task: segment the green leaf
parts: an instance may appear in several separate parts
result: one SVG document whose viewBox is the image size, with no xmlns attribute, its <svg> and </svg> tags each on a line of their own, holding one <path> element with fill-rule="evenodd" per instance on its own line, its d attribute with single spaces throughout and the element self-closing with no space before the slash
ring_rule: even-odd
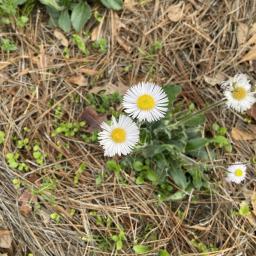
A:
<svg viewBox="0 0 256 256">
<path fill-rule="evenodd" d="M 156 172 L 150 169 L 149 168 L 146 172 L 146 175 L 147 179 L 151 181 L 152 182 L 157 182 L 158 181 L 158 177 L 156 173 L 154 173 Z"/>
<path fill-rule="evenodd" d="M 120 239 L 116 241 L 116 250 L 121 250 L 123 246 L 123 243 L 121 239 Z"/>
<path fill-rule="evenodd" d="M 188 184 L 184 171 L 178 167 L 176 169 L 175 167 L 169 170 L 171 171 L 169 172 L 175 183 L 175 184 L 183 189 L 185 189 L 188 185 Z"/>
<path fill-rule="evenodd" d="M 101 0 L 101 3 L 106 7 L 110 9 L 116 10 L 117 11 L 122 9 L 123 5 L 123 0 Z"/>
<path fill-rule="evenodd" d="M 169 105 L 171 106 L 176 99 L 179 94 L 180 94 L 182 90 L 181 86 L 177 85 L 166 85 L 164 88 L 164 90 L 166 93 L 168 97 L 169 101 Z"/>
<path fill-rule="evenodd" d="M 186 193 L 182 191 L 178 191 L 176 192 L 172 195 L 168 197 L 168 199 L 174 201 L 178 201 L 182 199 L 186 196 Z"/>
<path fill-rule="evenodd" d="M 81 52 L 85 54 L 86 55 L 88 55 L 88 50 L 85 45 L 85 43 L 83 39 L 83 38 L 78 35 L 74 34 L 75 35 L 72 35 L 73 42 L 74 42 Z"/>
<path fill-rule="evenodd" d="M 240 204 L 239 214 L 242 216 L 246 216 L 250 214 L 250 212 L 251 214 L 249 205 L 246 201 L 242 201 Z"/>
<path fill-rule="evenodd" d="M 199 138 L 201 137 L 193 139 L 192 139 L 188 141 L 186 148 L 187 153 L 188 152 L 192 151 L 197 150 L 207 145 L 210 141 L 209 139 L 205 138 Z"/>
<path fill-rule="evenodd" d="M 134 162 L 133 165 L 134 170 L 139 172 L 140 171 L 142 170 L 144 165 L 143 164 L 142 162 L 137 160 L 137 161 Z"/>
<path fill-rule="evenodd" d="M 184 123 L 185 126 L 188 127 L 196 127 L 204 124 L 205 120 L 205 116 L 202 114 L 194 115 L 194 117 L 192 113 L 191 115 L 193 116 L 191 117 L 186 121 Z"/>
<path fill-rule="evenodd" d="M 141 254 L 148 253 L 150 250 L 148 246 L 144 245 L 136 245 L 132 247 L 134 248 L 133 249 L 136 254 Z"/>
<path fill-rule="evenodd" d="M 221 135 L 219 135 L 215 136 L 212 140 L 213 142 L 218 144 L 222 146 L 225 146 L 230 144 L 229 140 L 225 137 Z"/>
<path fill-rule="evenodd" d="M 159 256 L 170 256 L 170 255 L 167 250 L 160 250 L 159 252 Z"/>
<path fill-rule="evenodd" d="M 66 32 L 69 32 L 71 28 L 71 23 L 70 16 L 68 10 L 63 10 L 65 11 L 62 11 L 58 19 L 58 24 L 61 29 Z"/>
<path fill-rule="evenodd" d="M 1 131 L 0 132 L 0 145 L 4 143 L 5 137 L 5 132 Z"/>
<path fill-rule="evenodd" d="M 16 1 L 17 6 L 18 5 L 21 5 L 25 3 L 27 0 L 20 0 Z"/>
<path fill-rule="evenodd" d="M 59 5 L 56 0 L 40 0 L 41 3 L 58 11 L 62 11 L 64 8 L 64 7 Z"/>
<path fill-rule="evenodd" d="M 108 160 L 106 164 L 107 169 L 114 172 L 116 175 L 119 175 L 121 171 L 121 168 L 119 164 L 114 160 Z"/>
<path fill-rule="evenodd" d="M 145 183 L 143 176 L 138 176 L 140 177 L 137 177 L 135 182 L 137 185 L 141 185 Z"/>
<path fill-rule="evenodd" d="M 90 19 L 91 15 L 91 9 L 89 5 L 85 2 L 81 2 L 77 4 L 76 4 L 73 9 L 72 11 L 71 18 L 71 22 L 75 30 L 78 32 L 82 29 L 86 22 Z"/>
<path fill-rule="evenodd" d="M 194 168 L 189 171 L 189 172 L 192 176 L 193 180 L 193 184 L 195 187 L 195 188 L 199 190 L 202 186 L 203 185 L 202 178 L 202 170 L 201 170 L 198 168 Z"/>
</svg>

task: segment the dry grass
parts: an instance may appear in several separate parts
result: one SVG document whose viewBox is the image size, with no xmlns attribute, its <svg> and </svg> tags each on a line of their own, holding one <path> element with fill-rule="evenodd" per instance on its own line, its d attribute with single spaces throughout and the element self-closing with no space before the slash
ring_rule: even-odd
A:
<svg viewBox="0 0 256 256">
<path fill-rule="evenodd" d="M 255 227 L 244 218 L 231 214 L 231 209 L 237 210 L 246 193 L 255 189 L 255 171 L 251 167 L 247 184 L 238 187 L 228 186 L 223 180 L 223 166 L 236 160 L 248 162 L 255 153 L 255 146 L 236 142 L 232 154 L 220 155 L 212 171 L 212 181 L 216 184 L 211 194 L 195 192 L 182 202 L 158 204 L 151 186 L 135 186 L 133 174 L 123 174 L 124 182 L 120 182 L 112 175 L 108 173 L 100 187 L 95 185 L 95 177 L 104 171 L 104 161 L 101 150 L 97 145 L 84 143 L 79 137 L 66 138 L 61 136 L 57 139 L 50 137 L 55 125 L 54 108 L 61 104 L 64 113 L 63 120 L 75 122 L 86 105 L 85 95 L 93 88 L 108 86 L 109 90 L 122 90 L 141 80 L 151 80 L 159 84 L 174 83 L 183 85 L 182 97 L 188 101 L 193 101 L 200 107 L 221 97 L 220 87 L 216 84 L 207 82 L 211 78 L 226 77 L 240 71 L 250 73 L 252 80 L 256 79 L 253 62 L 241 62 L 242 58 L 251 46 L 247 44 L 237 45 L 237 27 L 241 21 L 250 27 L 255 21 L 256 13 L 256 2 L 252 0 L 218 1 L 208 1 L 192 0 L 184 1 L 184 16 L 177 22 L 172 22 L 168 17 L 168 9 L 174 1 L 164 0 L 156 0 L 141 4 L 128 5 L 122 13 L 105 12 L 103 21 L 96 31 L 94 22 L 88 25 L 88 30 L 94 29 L 94 34 L 108 39 L 109 48 L 106 54 L 101 54 L 90 47 L 90 55 L 86 58 L 70 43 L 70 58 L 63 58 L 63 46 L 53 35 L 53 30 L 47 27 L 42 13 L 38 12 L 29 26 L 23 31 L 10 27 L 1 31 L 1 35 L 13 39 L 18 45 L 18 51 L 8 54 L 1 52 L 0 73 L 0 128 L 6 132 L 7 138 L 1 150 L 0 175 L 1 192 L 0 209 L 4 224 L 12 231 L 14 242 L 13 249 L 9 251 L 10 255 L 26 255 L 30 251 L 37 255 L 133 255 L 132 246 L 137 242 L 149 245 L 152 250 L 148 255 L 157 255 L 159 249 L 167 248 L 171 255 L 201 255 L 191 242 L 193 238 L 207 245 L 214 244 L 219 250 L 208 255 L 255 255 L 256 242 Z M 19 197 L 25 190 L 14 188 L 11 181 L 14 177 L 18 177 L 29 186 L 33 185 L 35 175 L 39 178 L 49 177 L 57 179 L 56 204 L 52 205 L 39 196 L 41 209 L 24 216 L 19 212 Z M 21 152 L 21 157 L 31 167 L 27 174 L 10 170 L 5 163 L 5 153 L 15 151 L 16 147 L 13 141 L 13 136 L 20 138 L 29 137 L 30 141 L 39 141 L 41 149 L 48 155 L 46 164 L 42 166 L 35 165 L 31 152 Z M 243 118 L 222 108 L 214 110 L 208 117 L 210 123 L 216 120 L 221 124 L 230 128 Z M 126 239 L 124 249 L 116 254 L 110 238 L 112 234 L 118 233 L 118 225 L 125 229 Z M 92 75 L 85 75 L 85 82 L 77 86 L 69 82 L 70 76 L 80 74 L 83 68 L 98 71 Z M 79 166 L 84 161 L 88 167 L 81 177 L 78 188 L 73 185 L 73 178 Z M 146 54 L 156 40 L 161 41 L 163 48 L 151 58 Z M 99 242 L 108 237 L 112 249 L 105 253 L 99 246 Z M 97 223 L 92 211 L 113 224 L 109 227 Z M 48 218 L 53 211 L 62 215 L 62 220 L 58 225 Z M 185 218 L 178 217 L 179 210 L 185 211 Z M 72 207 L 76 212 L 72 218 L 68 211 Z M 23 128 L 28 126 L 31 130 L 25 135 Z M 57 154 L 61 154 L 65 157 L 60 161 Z M 123 69 L 128 66 L 132 67 L 128 72 Z M 64 148 L 65 143 L 69 143 L 69 148 Z M 49 106 L 49 101 L 54 101 L 53 105 Z"/>
</svg>

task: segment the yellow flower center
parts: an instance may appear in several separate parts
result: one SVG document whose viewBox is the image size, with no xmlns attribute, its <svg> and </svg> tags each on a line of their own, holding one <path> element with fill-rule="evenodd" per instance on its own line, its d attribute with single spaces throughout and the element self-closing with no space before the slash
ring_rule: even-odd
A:
<svg viewBox="0 0 256 256">
<path fill-rule="evenodd" d="M 111 133 L 111 137 L 114 142 L 117 143 L 123 143 L 126 139 L 126 131 L 122 128 L 115 128 Z"/>
<path fill-rule="evenodd" d="M 243 170 L 241 169 L 236 169 L 235 172 L 234 171 L 235 176 L 239 177 L 243 176 Z"/>
<path fill-rule="evenodd" d="M 155 102 L 154 98 L 150 95 L 146 94 L 139 96 L 137 100 L 137 105 L 140 110 L 146 110 L 144 111 L 151 110 L 155 107 Z"/>
<path fill-rule="evenodd" d="M 238 86 L 233 88 L 235 89 L 233 90 L 232 93 L 233 98 L 239 101 L 244 99 L 247 95 L 247 93 L 246 89 L 240 86 Z"/>
</svg>

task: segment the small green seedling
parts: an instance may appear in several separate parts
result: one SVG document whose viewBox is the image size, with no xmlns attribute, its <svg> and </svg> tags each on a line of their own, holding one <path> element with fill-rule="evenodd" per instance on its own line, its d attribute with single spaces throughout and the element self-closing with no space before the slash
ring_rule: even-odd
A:
<svg viewBox="0 0 256 256">
<path fill-rule="evenodd" d="M 89 50 L 86 47 L 84 39 L 80 36 L 76 34 L 75 33 L 72 37 L 73 42 L 84 55 L 87 56 L 89 54 Z"/>
<path fill-rule="evenodd" d="M 229 139 L 227 137 L 227 128 L 219 126 L 217 123 L 214 123 L 212 126 L 212 128 L 215 134 L 212 140 L 212 141 L 217 147 L 222 148 L 227 152 L 231 152 L 232 150 L 232 146 Z"/>
<path fill-rule="evenodd" d="M 21 180 L 19 178 L 15 178 L 13 179 L 12 180 L 12 184 L 14 185 L 15 189 L 19 189 L 21 186 Z"/>
<path fill-rule="evenodd" d="M 157 52 L 163 48 L 163 45 L 161 41 L 155 41 L 151 46 L 149 50 L 149 54 L 152 55 L 156 54 Z"/>
<path fill-rule="evenodd" d="M 57 214 L 59 213 L 53 212 L 54 213 L 50 214 L 50 218 L 56 223 L 58 223 L 56 224 L 60 223 L 61 219 L 61 215 Z"/>
<path fill-rule="evenodd" d="M 136 255 L 137 254 L 145 254 L 150 252 L 150 250 L 149 246 L 143 245 L 135 245 L 134 244 L 133 249 Z"/>
<path fill-rule="evenodd" d="M 5 135 L 6 136 L 4 131 L 0 131 L 0 145 L 4 143 L 5 139 Z"/>
<path fill-rule="evenodd" d="M 75 172 L 74 181 L 74 185 L 77 186 L 79 182 L 79 180 L 82 174 L 86 169 L 86 164 L 84 163 L 82 163 L 79 167 L 77 171 Z"/>
<path fill-rule="evenodd" d="M 28 166 L 24 163 L 18 161 L 20 157 L 19 153 L 15 152 L 17 153 L 7 153 L 6 155 L 6 159 L 9 167 L 15 169 L 22 171 L 26 171 L 28 170 Z"/>
<path fill-rule="evenodd" d="M 76 135 L 80 130 L 81 128 L 85 126 L 85 122 L 83 121 L 81 122 L 74 122 L 72 123 L 68 122 L 64 122 L 59 125 L 52 133 L 52 135 L 53 137 L 59 134 L 63 134 L 67 137 L 72 137 Z"/>
<path fill-rule="evenodd" d="M 28 138 L 23 138 L 25 139 L 17 140 L 16 144 L 18 149 L 23 149 L 24 148 L 28 149 L 29 147 L 28 148 L 29 140 Z"/>
<path fill-rule="evenodd" d="M 98 51 L 99 49 L 99 52 L 104 54 L 105 53 L 107 52 L 108 47 L 107 40 L 105 38 L 101 38 L 99 39 L 93 43 L 93 48 L 97 49 Z"/>
<path fill-rule="evenodd" d="M 52 204 L 54 204 L 56 199 L 55 200 L 54 191 L 56 190 L 57 184 L 56 180 L 49 177 L 45 178 L 40 182 L 42 182 L 39 187 L 33 187 L 32 190 L 32 194 L 38 196 Z"/>
<path fill-rule="evenodd" d="M 251 214 L 250 206 L 249 205 L 246 201 L 243 201 L 240 203 L 239 214 L 240 215 L 242 216 L 245 217 Z"/>
<path fill-rule="evenodd" d="M 33 156 L 36 161 L 37 164 L 42 165 L 44 163 L 44 159 L 45 157 L 41 150 L 39 145 L 37 143 L 35 146 L 34 144 L 33 151 Z"/>
<path fill-rule="evenodd" d="M 117 177 L 120 177 L 121 170 L 121 166 L 114 160 L 108 160 L 106 164 L 107 169 L 114 172 Z"/>
<path fill-rule="evenodd" d="M 19 28 L 24 28 L 26 25 L 28 21 L 29 20 L 27 16 L 21 16 L 17 18 L 16 23 Z"/>
<path fill-rule="evenodd" d="M 16 44 L 9 39 L 5 38 L 2 38 L 0 42 L 1 42 L 0 45 L 1 48 L 3 52 L 7 52 L 8 53 L 14 51 L 18 50 L 17 49 L 17 48 Z"/>
<path fill-rule="evenodd" d="M 112 235 L 111 238 L 115 243 L 115 247 L 117 251 L 120 250 L 122 250 L 123 246 L 123 241 L 125 241 L 126 237 L 125 239 L 125 234 L 123 230 L 120 230 L 119 234 L 117 235 Z"/>
<path fill-rule="evenodd" d="M 211 252 L 218 251 L 218 248 L 212 244 L 207 245 L 201 242 L 202 241 L 197 241 L 196 239 L 192 239 L 191 242 L 192 245 L 201 253 L 207 253 Z"/>
</svg>

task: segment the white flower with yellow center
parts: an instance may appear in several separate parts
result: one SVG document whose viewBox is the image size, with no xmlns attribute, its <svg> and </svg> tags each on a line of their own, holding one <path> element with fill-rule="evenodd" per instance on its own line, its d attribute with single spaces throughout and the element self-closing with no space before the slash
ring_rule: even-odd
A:
<svg viewBox="0 0 256 256">
<path fill-rule="evenodd" d="M 160 86 L 153 83 L 143 82 L 131 87 L 124 96 L 123 101 L 124 111 L 134 118 L 138 118 L 138 120 L 142 121 L 147 120 L 145 121 L 151 122 L 156 121 L 164 117 L 168 109 L 168 99 L 167 95 L 164 91 Z"/>
<path fill-rule="evenodd" d="M 135 145 L 139 140 L 139 130 L 135 122 L 131 118 L 124 115 L 121 115 L 117 121 L 113 116 L 112 121 L 110 125 L 105 122 L 102 123 L 101 128 L 104 130 L 99 133 L 99 144 L 103 147 L 104 151 L 104 155 L 112 157 L 116 154 L 120 156 L 121 154 L 126 155 L 130 153 Z"/>
<path fill-rule="evenodd" d="M 227 171 L 228 171 L 226 179 L 229 182 L 233 182 L 238 184 L 240 183 L 245 179 L 246 175 L 246 167 L 245 165 L 240 163 L 236 163 L 236 164 L 229 166 Z"/>
<path fill-rule="evenodd" d="M 247 75 L 243 74 L 237 74 L 232 78 L 222 83 L 225 89 L 224 93 L 225 97 L 227 100 L 227 106 L 241 113 L 251 108 L 252 106 L 256 101 L 255 95 L 256 94 L 251 91 L 251 85 L 249 80 L 248 79 Z"/>
</svg>

